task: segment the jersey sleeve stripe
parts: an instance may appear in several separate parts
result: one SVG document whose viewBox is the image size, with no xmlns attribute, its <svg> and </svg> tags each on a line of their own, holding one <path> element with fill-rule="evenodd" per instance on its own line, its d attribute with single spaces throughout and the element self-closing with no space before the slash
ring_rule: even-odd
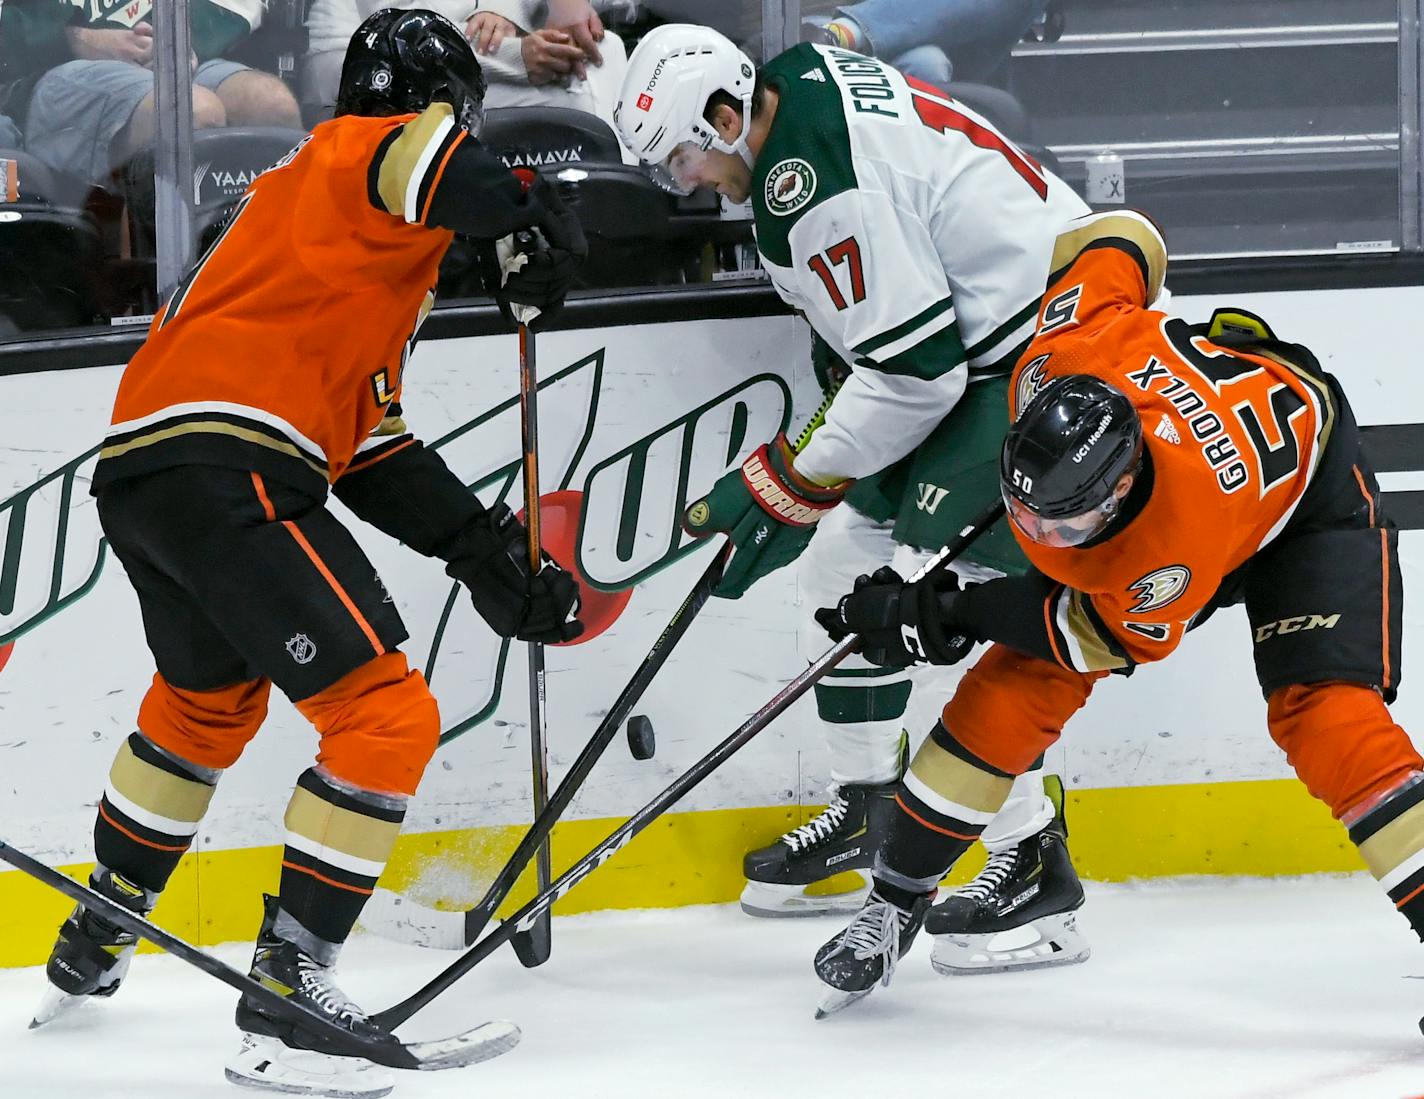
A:
<svg viewBox="0 0 1424 1099">
<path fill-rule="evenodd" d="M 383 212 L 399 215 L 400 211 L 398 206 L 394 207 L 387 202 L 381 188 L 382 169 L 391 146 L 402 136 L 402 129 L 396 128 L 385 135 L 376 150 L 367 171 L 367 197 L 372 207 Z"/>
<path fill-rule="evenodd" d="M 453 110 L 448 103 L 434 103 L 419 115 L 407 122 L 400 128 L 399 136 L 380 152 L 377 173 L 377 187 L 384 209 L 414 224 L 420 215 L 419 200 L 425 178 L 454 131 Z"/>
<path fill-rule="evenodd" d="M 1075 220 L 1057 237 L 1050 266 L 1049 286 L 1053 285 L 1082 254 L 1094 248 L 1115 248 L 1132 258 L 1137 265 L 1143 280 L 1146 304 L 1153 302 L 1160 292 L 1165 279 L 1167 254 L 1165 242 L 1154 224 L 1146 217 L 1134 211 L 1122 211 L 1089 215 Z"/>
<path fill-rule="evenodd" d="M 363 447 L 358 453 L 360 457 L 360 461 L 354 461 L 346 468 L 345 473 L 352 473 L 367 469 L 414 444 L 416 440 L 411 436 L 407 436 L 401 439 L 389 440 L 382 440 L 380 446 L 367 450 Z"/>
<path fill-rule="evenodd" d="M 1011 353 L 1015 353 L 1013 360 L 1004 364 L 1004 369 L 1011 369 L 1018 356 L 1016 354 L 1033 334 L 1042 302 L 1041 297 L 1033 300 L 983 338 L 966 347 L 965 354 L 972 373 L 977 373 L 985 367 L 996 365 Z"/>
<path fill-rule="evenodd" d="M 470 135 L 461 128 L 456 128 L 453 132 L 452 138 L 445 143 L 444 151 L 434 169 L 427 174 L 427 179 L 420 188 L 420 223 L 425 224 L 439 186 L 451 157 L 462 142 Z"/>
<path fill-rule="evenodd" d="M 954 322 L 956 318 L 951 297 L 944 297 L 906 321 L 854 346 L 852 351 L 877 363 L 893 358 L 901 352 Z"/>
<path fill-rule="evenodd" d="M 1065 658 L 1062 647 L 1059 643 L 1060 633 L 1055 621 L 1054 606 L 1065 589 L 1059 588 L 1052 590 L 1045 598 L 1043 604 L 1045 633 L 1053 659 L 1061 666 L 1069 669 L 1076 670 L 1071 661 Z"/>
<path fill-rule="evenodd" d="M 1081 592 L 1074 591 L 1069 602 L 1068 622 L 1085 663 L 1084 671 L 1109 671 L 1131 667 L 1133 662 L 1119 644 L 1093 604 L 1091 597 Z"/>
</svg>

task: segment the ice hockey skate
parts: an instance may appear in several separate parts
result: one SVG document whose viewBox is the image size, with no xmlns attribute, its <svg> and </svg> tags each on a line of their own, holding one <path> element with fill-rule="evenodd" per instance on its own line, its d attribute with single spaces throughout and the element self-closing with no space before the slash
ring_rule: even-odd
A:
<svg viewBox="0 0 1424 1099">
<path fill-rule="evenodd" d="M 925 931 L 932 936 L 931 965 L 943 975 L 967 975 L 1015 969 L 1043 968 L 1084 962 L 1090 955 L 1089 945 L 1076 927 L 1076 911 L 1083 903 L 1085 895 L 1067 850 L 1060 786 L 1054 798 L 1058 812 L 1050 826 L 1009 849 L 991 854 L 983 870 L 975 879 L 932 909 L 925 921 Z"/>
<path fill-rule="evenodd" d="M 881 837 L 888 807 L 892 804 L 896 784 L 847 784 L 832 788 L 830 805 L 812 821 L 786 833 L 771 845 L 748 853 L 744 859 L 744 872 L 748 880 L 739 900 L 743 912 L 756 917 L 792 917 L 854 912 L 862 905 L 869 890 L 868 870 Z M 806 893 L 807 887 L 852 869 L 860 874 L 862 886 L 843 893 L 813 895 Z"/>
<path fill-rule="evenodd" d="M 395 1079 L 389 1070 L 358 1058 L 326 1053 L 320 1039 L 283 1020 L 276 1018 L 245 998 L 238 1003 L 235 1020 L 242 1033 L 242 1047 L 224 1068 L 227 1079 L 236 1085 L 283 1093 L 332 1097 L 336 1099 L 373 1099 L 391 1092 Z M 398 1044 L 398 1040 L 375 1024 L 335 983 L 333 969 L 273 932 L 279 906 L 275 898 L 267 897 L 250 976 L 339 1026 L 367 1039 Z M 521 1034 L 513 1024 L 493 1021 L 462 1037 L 459 1064 L 488 1059 L 512 1049 Z"/>
<path fill-rule="evenodd" d="M 934 892 L 917 898 L 910 909 L 902 908 L 872 891 L 849 925 L 820 948 L 815 956 L 814 965 L 818 977 L 828 987 L 816 1009 L 815 1018 L 820 1019 L 840 1011 L 868 995 L 878 983 L 888 986 L 900 957 L 911 947 L 934 898 Z"/>
<path fill-rule="evenodd" d="M 41 1027 L 90 999 L 111 997 L 119 988 L 137 948 L 137 937 L 80 907 L 76 907 L 61 928 L 45 969 L 49 985 L 29 1025 L 31 1029 Z M 157 899 L 112 871 L 101 870 L 90 877 L 91 888 L 134 911 L 146 914 Z"/>
</svg>

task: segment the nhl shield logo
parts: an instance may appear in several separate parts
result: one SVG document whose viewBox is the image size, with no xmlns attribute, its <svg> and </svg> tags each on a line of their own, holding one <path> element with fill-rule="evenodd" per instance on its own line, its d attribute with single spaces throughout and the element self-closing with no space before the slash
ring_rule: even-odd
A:
<svg viewBox="0 0 1424 1099">
<path fill-rule="evenodd" d="M 298 665 L 306 665 L 314 659 L 317 651 L 315 643 L 304 633 L 298 633 L 286 642 L 285 646 L 289 654 Z"/>
</svg>

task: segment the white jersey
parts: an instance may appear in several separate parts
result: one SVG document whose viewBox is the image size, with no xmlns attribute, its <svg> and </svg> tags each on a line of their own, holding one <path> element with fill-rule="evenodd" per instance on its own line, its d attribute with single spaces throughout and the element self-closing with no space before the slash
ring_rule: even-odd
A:
<svg viewBox="0 0 1424 1099">
<path fill-rule="evenodd" d="M 978 116 L 938 89 L 906 77 L 885 63 L 842 49 L 802 44 L 769 61 L 762 75 L 781 97 L 768 136 L 757 157 L 752 187 L 759 251 L 780 296 L 805 314 L 816 331 L 852 369 L 820 427 L 795 460 L 798 473 L 823 484 L 878 472 L 916 448 L 948 413 L 973 378 L 1005 374 L 1032 333 L 1056 237 L 1066 222 L 1091 211 L 1073 191 Z"/>
</svg>

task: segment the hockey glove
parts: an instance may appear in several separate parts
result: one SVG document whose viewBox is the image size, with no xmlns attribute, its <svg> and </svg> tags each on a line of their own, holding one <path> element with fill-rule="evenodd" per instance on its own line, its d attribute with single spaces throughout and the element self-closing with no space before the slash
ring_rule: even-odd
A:
<svg viewBox="0 0 1424 1099">
<path fill-rule="evenodd" d="M 527 642 L 556 643 L 573 640 L 584 632 L 583 624 L 576 619 L 579 608 L 578 586 L 572 576 L 547 557 L 537 574 L 530 575 L 525 527 L 509 509 L 502 504 L 475 517 L 456 538 L 445 572 L 468 587 L 475 609 L 497 634 Z"/>
<path fill-rule="evenodd" d="M 707 495 L 689 506 L 683 516 L 683 529 L 697 538 L 716 533 L 728 533 L 734 550 L 714 594 L 724 598 L 740 598 L 757 580 L 794 560 L 811 540 L 817 521 L 841 500 L 853 482 L 845 481 L 833 486 L 819 486 L 803 479 L 792 467 L 794 454 L 783 432 L 751 454 L 739 468 L 722 476 Z"/>
<path fill-rule="evenodd" d="M 492 291 L 502 311 L 509 319 L 522 318 L 535 328 L 546 326 L 561 309 L 578 267 L 588 255 L 588 245 L 577 216 L 564 202 L 556 185 L 542 176 L 535 176 L 530 190 L 544 212 L 536 230 L 527 230 L 496 243 L 501 283 Z"/>
<path fill-rule="evenodd" d="M 861 655 L 874 664 L 891 667 L 905 667 L 915 664 L 953 665 L 964 659 L 981 639 L 971 628 L 956 620 L 955 608 L 960 592 L 957 578 L 949 572 L 908 584 L 889 566 L 858 578 L 853 592 L 841 598 L 836 607 L 819 609 L 814 617 L 836 643 L 855 632 L 862 638 Z"/>
</svg>

